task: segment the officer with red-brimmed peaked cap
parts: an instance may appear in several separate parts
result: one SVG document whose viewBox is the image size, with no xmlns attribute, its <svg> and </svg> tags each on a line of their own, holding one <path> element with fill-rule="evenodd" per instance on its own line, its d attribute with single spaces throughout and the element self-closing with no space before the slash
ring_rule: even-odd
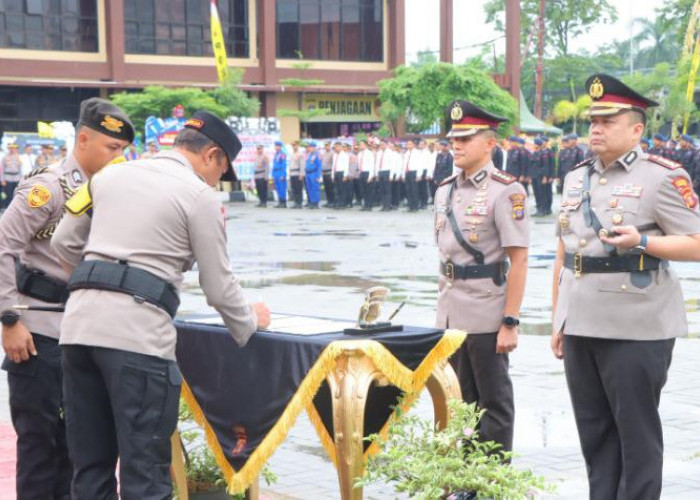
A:
<svg viewBox="0 0 700 500">
<path fill-rule="evenodd" d="M 671 359 L 675 338 L 688 332 L 684 302 L 679 280 L 668 261 L 676 260 L 700 261 L 700 214 L 690 178 L 679 164 L 659 156 L 645 154 L 639 145 L 645 129 L 647 111 L 657 104 L 611 76 L 596 73 L 587 80 L 586 87 L 591 98 L 589 144 L 595 156 L 576 166 L 566 175 L 557 227 L 558 244 L 554 269 L 552 349 L 556 357 L 563 358 L 568 385 L 588 475 L 591 499 L 659 499 L 662 485 L 663 439 L 658 407 Z"/>
<path fill-rule="evenodd" d="M 242 145 L 228 125 L 209 112 L 195 112 L 175 138 L 173 149 L 144 160 L 137 160 L 107 167 L 89 181 L 89 189 L 78 193 L 65 205 L 68 212 L 54 233 L 52 245 L 67 267 L 74 268 L 67 287 L 70 291 L 61 332 L 66 400 L 67 436 L 74 468 L 71 499 L 118 498 L 114 471 L 119 457 L 121 498 L 171 498 L 170 437 L 176 427 L 181 378 L 175 362 L 176 332 L 172 322 L 179 305 L 179 291 L 184 273 L 197 262 L 200 283 L 209 304 L 217 310 L 234 339 L 243 346 L 257 329 L 269 325 L 269 311 L 263 303 L 249 304 L 231 268 L 227 251 L 224 208 L 212 188 L 223 177 L 233 178 L 232 164 Z"/>
<path fill-rule="evenodd" d="M 439 254 L 439 289 L 436 324 L 440 328 L 458 328 L 470 334 L 451 360 L 460 381 L 463 399 L 469 403 L 475 402 L 486 411 L 480 425 L 481 439 L 497 441 L 507 451 L 512 449 L 514 414 L 513 388 L 508 369 L 508 356 L 517 346 L 520 307 L 524 291 L 529 241 L 529 226 L 525 191 L 515 177 L 496 168 L 492 161 L 492 152 L 497 143 L 497 129 L 505 119 L 490 113 L 468 101 L 454 101 L 445 112 L 450 129 L 446 137 L 451 138 L 455 165 L 461 172 L 444 180 L 436 190 L 434 228 Z"/>
</svg>

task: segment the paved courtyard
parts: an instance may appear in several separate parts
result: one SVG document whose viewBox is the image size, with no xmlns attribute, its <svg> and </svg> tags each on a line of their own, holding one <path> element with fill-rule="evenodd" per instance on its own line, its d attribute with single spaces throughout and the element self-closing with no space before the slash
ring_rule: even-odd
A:
<svg viewBox="0 0 700 500">
<path fill-rule="evenodd" d="M 393 290 L 388 311 L 407 297 L 409 301 L 395 320 L 405 324 L 432 326 L 435 313 L 437 259 L 430 213 L 369 213 L 356 211 L 255 209 L 251 203 L 227 204 L 229 248 L 234 268 L 251 301 L 263 300 L 276 312 L 355 318 L 363 296 L 363 289 L 380 284 Z M 533 235 L 528 282 L 522 313 L 523 327 L 519 346 L 511 358 L 516 397 L 515 466 L 531 468 L 559 487 L 555 498 L 578 499 L 587 498 L 586 476 L 561 363 L 549 351 L 551 278 L 554 242 L 554 217 L 532 220 Z M 700 499 L 700 363 L 700 264 L 673 264 L 682 279 L 692 338 L 679 340 L 661 405 L 666 442 L 664 499 Z M 270 460 L 271 469 L 280 477 L 276 484 L 262 487 L 264 497 L 279 499 L 338 499 L 336 473 L 306 416 L 302 414 L 285 443 Z M 0 500 L 12 500 L 12 439 L 5 374 L 0 374 Z M 180 314 L 210 311 L 193 272 L 187 276 Z M 380 499 L 399 498 L 388 485 L 376 485 L 365 489 L 365 498 Z M 433 415 L 429 399 L 424 394 L 415 410 L 429 419 Z"/>
</svg>

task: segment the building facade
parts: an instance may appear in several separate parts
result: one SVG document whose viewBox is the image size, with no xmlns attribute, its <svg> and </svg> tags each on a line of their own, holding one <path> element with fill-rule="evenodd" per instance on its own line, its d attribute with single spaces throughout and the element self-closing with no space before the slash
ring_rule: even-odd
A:
<svg viewBox="0 0 700 500">
<path fill-rule="evenodd" d="M 209 0 L 0 0 L 0 131 L 36 131 L 36 121 L 76 120 L 80 100 L 93 96 L 107 96 L 113 92 L 152 85 L 214 87 L 217 83 L 209 29 Z M 404 63 L 405 43 L 404 23 L 405 13 L 404 0 L 217 0 L 230 66 L 245 68 L 243 88 L 261 101 L 261 116 L 277 116 L 281 110 L 326 108 L 328 113 L 301 122 L 295 117 L 281 117 L 284 140 L 295 139 L 304 131 L 314 137 L 330 137 L 379 127 L 377 81 L 391 76 L 391 68 Z M 283 83 L 290 78 L 316 79 L 319 83 L 301 90 Z M 300 58 L 309 66 L 299 70 Z"/>
</svg>

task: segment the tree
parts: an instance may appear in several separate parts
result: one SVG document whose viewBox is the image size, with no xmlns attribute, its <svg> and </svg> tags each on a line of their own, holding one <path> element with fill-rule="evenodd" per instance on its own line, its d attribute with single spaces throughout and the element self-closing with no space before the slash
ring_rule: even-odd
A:
<svg viewBox="0 0 700 500">
<path fill-rule="evenodd" d="M 552 115 L 555 123 L 559 124 L 561 123 L 572 122 L 572 132 L 577 133 L 577 127 L 579 119 L 583 119 L 591 104 L 591 99 L 589 95 L 583 95 L 574 102 L 567 100 L 562 100 L 556 103 L 553 110 Z"/>
<path fill-rule="evenodd" d="M 554 49 L 554 53 L 558 56 L 568 56 L 570 41 L 574 38 L 588 32 L 593 25 L 601 23 L 611 23 L 617 20 L 617 10 L 606 0 L 547 0 L 545 6 L 545 30 L 546 36 L 545 47 Z M 540 0 L 521 0 L 521 43 L 527 47 L 533 39 L 531 35 L 537 27 Z M 488 23 L 494 23 L 498 31 L 505 32 L 504 14 L 505 10 L 505 2 L 501 0 L 489 0 L 484 6 Z"/>
<path fill-rule="evenodd" d="M 501 127 L 501 134 L 507 134 L 511 131 L 517 115 L 517 103 L 508 93 L 496 85 L 485 69 L 485 65 L 479 61 L 471 61 L 467 64 L 457 65 L 442 63 L 428 63 L 421 66 L 399 66 L 394 71 L 394 77 L 379 82 L 382 117 L 394 131 L 397 122 L 405 121 L 409 132 L 418 132 L 430 127 L 438 120 L 444 124 L 446 107 L 455 99 L 465 99 L 493 113 L 509 119 L 509 124 Z"/>
<path fill-rule="evenodd" d="M 426 64 L 438 62 L 438 58 L 435 52 L 428 50 L 430 49 L 426 49 L 417 53 L 417 60 L 413 65 L 420 66 Z"/>
<path fill-rule="evenodd" d="M 689 23 L 695 0 L 665 0 L 663 6 L 657 9 L 658 17 L 662 18 L 669 28 L 673 30 L 673 34 L 675 37 L 676 43 L 682 46 L 685 40 L 686 32 Z"/>
<path fill-rule="evenodd" d="M 640 68 L 652 68 L 657 64 L 663 62 L 676 62 L 680 50 L 680 46 L 677 42 L 674 31 L 666 18 L 658 16 L 652 20 L 641 18 L 635 19 L 634 23 L 641 28 L 640 32 L 634 37 L 633 41 L 639 46 L 646 45 L 635 54 L 635 67 Z"/>
<path fill-rule="evenodd" d="M 278 115 L 282 117 L 295 117 L 299 119 L 302 124 L 305 135 L 307 132 L 307 124 L 310 119 L 328 114 L 329 110 L 325 108 L 304 109 L 303 105 L 305 101 L 305 90 L 310 87 L 322 84 L 326 81 L 319 79 L 304 78 L 306 72 L 313 64 L 303 60 L 303 53 L 300 51 L 296 51 L 299 60 L 291 65 L 299 72 L 300 77 L 281 79 L 279 81 L 281 85 L 294 88 L 298 93 L 298 109 L 294 110 L 289 109 L 279 110 Z"/>
<path fill-rule="evenodd" d="M 128 114 L 137 130 L 142 130 L 146 119 L 152 115 L 163 118 L 171 116 L 174 106 L 182 105 L 187 116 L 198 110 L 206 110 L 222 118 L 226 118 L 230 116 L 250 116 L 258 109 L 259 104 L 256 99 L 248 97 L 238 86 L 242 80 L 243 70 L 231 68 L 227 80 L 218 88 L 211 90 L 204 90 L 192 87 L 180 88 L 168 88 L 161 86 L 149 86 L 138 92 L 121 92 L 110 95 L 110 99 Z"/>
</svg>

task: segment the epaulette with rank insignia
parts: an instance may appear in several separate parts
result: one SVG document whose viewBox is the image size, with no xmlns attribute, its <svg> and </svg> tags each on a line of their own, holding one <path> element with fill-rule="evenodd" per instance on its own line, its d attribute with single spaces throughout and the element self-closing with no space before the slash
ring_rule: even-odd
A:
<svg viewBox="0 0 700 500">
<path fill-rule="evenodd" d="M 596 157 L 592 157 L 592 158 L 587 159 L 574 166 L 570 171 L 573 170 L 577 169 L 581 167 L 592 165 L 595 161 Z"/>
<path fill-rule="evenodd" d="M 439 185 L 440 186 L 446 185 L 451 183 L 457 178 L 459 174 L 455 174 L 443 180 Z"/>
<path fill-rule="evenodd" d="M 682 167 L 683 166 L 679 163 L 661 156 L 655 155 L 648 155 L 647 159 L 650 161 L 670 170 L 674 170 Z"/>
<path fill-rule="evenodd" d="M 501 171 L 496 169 L 491 172 L 491 177 L 495 180 L 499 182 L 504 184 L 509 185 L 516 181 L 517 179 L 516 177 L 506 172 Z"/>
</svg>

